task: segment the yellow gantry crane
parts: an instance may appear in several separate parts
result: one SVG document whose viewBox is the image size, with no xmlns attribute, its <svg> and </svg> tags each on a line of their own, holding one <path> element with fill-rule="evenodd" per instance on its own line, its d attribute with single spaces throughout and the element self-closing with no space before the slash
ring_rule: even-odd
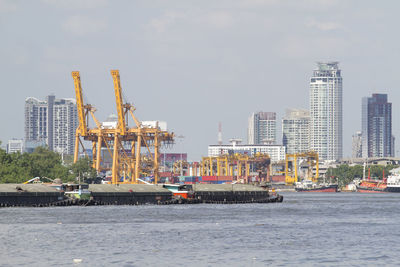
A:
<svg viewBox="0 0 400 267">
<path fill-rule="evenodd" d="M 78 112 L 79 126 L 76 132 L 76 140 L 74 158 L 75 163 L 79 155 L 79 143 L 84 148 L 81 138 L 92 142 L 93 156 L 93 166 L 98 172 L 105 169 L 101 167 L 102 160 L 101 155 L 102 148 L 106 148 L 112 160 L 112 184 L 127 183 L 137 183 L 141 175 L 153 175 L 156 184 L 158 182 L 159 174 L 159 152 L 161 144 L 165 143 L 172 144 L 174 141 L 174 134 L 169 132 L 160 130 L 159 126 L 153 127 L 143 127 L 140 122 L 133 114 L 134 108 L 131 104 L 123 103 L 119 71 L 112 69 L 111 74 L 113 79 L 118 117 L 117 127 L 106 128 L 98 121 L 94 115 L 95 109 L 90 105 L 84 105 L 82 95 L 82 90 L 79 72 L 75 71 L 71 73 L 74 81 Z M 89 118 L 88 113 L 96 123 L 96 128 L 91 129 L 88 127 L 89 123 Z M 134 127 L 128 127 L 128 115 L 129 113 L 135 123 Z M 148 155 L 142 155 L 142 148 L 146 148 Z"/>
<path fill-rule="evenodd" d="M 313 151 L 308 152 L 290 154 L 286 154 L 285 167 L 285 176 L 286 184 L 293 184 L 298 181 L 299 175 L 299 159 L 305 159 L 307 164 L 307 173 L 305 179 L 309 179 L 313 181 L 313 182 L 317 182 L 319 175 L 319 160 L 318 153 Z M 314 167 L 316 168 L 316 172 L 314 176 L 313 172 Z"/>
<path fill-rule="evenodd" d="M 263 181 L 267 181 L 269 177 L 270 163 L 271 163 L 269 155 L 260 153 L 255 154 L 257 155 L 251 156 L 244 154 L 223 155 L 208 157 L 203 157 L 200 163 L 200 174 L 203 176 L 232 176 L 238 179 L 243 179 L 247 180 L 251 174 L 251 170 L 258 173 L 259 178 Z"/>
</svg>

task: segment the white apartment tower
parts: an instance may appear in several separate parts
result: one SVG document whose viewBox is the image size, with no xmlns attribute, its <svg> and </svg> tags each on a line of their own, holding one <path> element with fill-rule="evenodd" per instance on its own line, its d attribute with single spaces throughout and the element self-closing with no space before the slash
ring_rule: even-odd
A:
<svg viewBox="0 0 400 267">
<path fill-rule="evenodd" d="M 338 62 L 318 62 L 318 68 L 314 71 L 310 81 L 310 149 L 317 152 L 321 160 L 336 160 L 342 158 L 342 100 L 342 82 L 341 71 L 338 67 Z"/>
<path fill-rule="evenodd" d="M 310 118 L 310 114 L 308 110 L 300 109 L 287 109 L 286 114 L 282 120 L 282 140 L 283 144 L 286 148 L 286 153 L 290 154 L 306 152 L 310 150 L 309 134 Z"/>
<path fill-rule="evenodd" d="M 76 103 L 74 99 L 55 99 L 55 95 L 49 95 L 44 102 L 32 97 L 28 97 L 25 101 L 25 142 L 29 142 L 33 141 L 37 142 L 44 141 L 51 150 L 61 153 L 69 154 L 73 154 L 75 138 L 75 134 L 78 123 Z"/>
<path fill-rule="evenodd" d="M 276 143 L 276 112 L 258 112 L 253 114 L 249 117 L 248 124 L 248 144 L 254 145 L 265 144 L 271 145 Z"/>
</svg>

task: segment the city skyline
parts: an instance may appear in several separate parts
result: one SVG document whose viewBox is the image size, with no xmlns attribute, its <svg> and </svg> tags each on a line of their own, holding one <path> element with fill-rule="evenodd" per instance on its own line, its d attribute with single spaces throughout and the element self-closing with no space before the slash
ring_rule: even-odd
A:
<svg viewBox="0 0 400 267">
<path fill-rule="evenodd" d="M 87 102 L 97 107 L 96 115 L 102 122 L 111 113 L 116 113 L 112 81 L 108 71 L 118 68 L 121 72 L 121 84 L 127 99 L 136 106 L 135 113 L 140 120 L 166 120 L 170 130 L 182 137 L 174 148 L 164 152 L 187 151 L 191 161 L 207 154 L 207 144 L 216 143 L 217 123 L 223 122 L 223 143 L 233 137 L 246 139 L 247 131 L 246 126 L 248 115 L 257 110 L 276 111 L 279 122 L 286 107 L 308 108 L 309 78 L 316 61 L 339 61 L 345 82 L 343 96 L 343 137 L 344 157 L 351 157 L 351 135 L 361 128 L 359 99 L 374 92 L 386 93 L 392 97 L 394 119 L 398 111 L 400 94 L 397 70 L 399 39 L 394 34 L 398 20 L 397 12 L 400 3 L 395 2 L 379 5 L 371 1 L 364 1 L 362 6 L 352 1 L 298 1 L 287 3 L 276 1 L 239 1 L 203 2 L 199 4 L 175 2 L 166 3 L 149 1 L 145 3 L 122 1 L 118 15 L 127 19 L 123 22 L 114 19 L 116 12 L 111 1 L 71 1 L 67 4 L 55 1 L 39 1 L 21 2 L 4 0 L 0 8 L 2 22 L 0 30 L 3 37 L 0 51 L 2 58 L 0 66 L 3 79 L 0 111 L 8 116 L 0 117 L 0 124 L 4 125 L 0 139 L 4 147 L 9 139 L 23 137 L 23 107 L 25 98 L 31 95 L 43 100 L 49 93 L 61 98 L 74 98 L 74 92 L 71 71 L 80 70 L 82 77 L 82 86 Z M 398 137 L 400 133 L 397 121 L 393 119 L 393 136 Z M 277 131 L 277 144 L 281 135 Z"/>
</svg>

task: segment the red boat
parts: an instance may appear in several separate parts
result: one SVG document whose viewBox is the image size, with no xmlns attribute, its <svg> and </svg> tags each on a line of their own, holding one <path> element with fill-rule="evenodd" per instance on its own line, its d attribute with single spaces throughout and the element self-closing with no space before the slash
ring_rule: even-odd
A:
<svg viewBox="0 0 400 267">
<path fill-rule="evenodd" d="M 386 193 L 387 191 L 387 184 L 386 179 L 382 180 L 375 180 L 370 179 L 366 180 L 362 180 L 358 186 L 357 184 L 357 191 L 363 193 Z"/>
</svg>

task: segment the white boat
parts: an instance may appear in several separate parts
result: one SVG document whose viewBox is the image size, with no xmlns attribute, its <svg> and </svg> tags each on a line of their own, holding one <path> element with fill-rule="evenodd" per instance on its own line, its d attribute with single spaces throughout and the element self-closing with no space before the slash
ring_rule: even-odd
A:
<svg viewBox="0 0 400 267">
<path fill-rule="evenodd" d="M 390 171 L 391 175 L 388 176 L 387 181 L 387 186 L 386 191 L 389 192 L 395 192 L 400 193 L 400 168 L 397 168 Z"/>
</svg>

